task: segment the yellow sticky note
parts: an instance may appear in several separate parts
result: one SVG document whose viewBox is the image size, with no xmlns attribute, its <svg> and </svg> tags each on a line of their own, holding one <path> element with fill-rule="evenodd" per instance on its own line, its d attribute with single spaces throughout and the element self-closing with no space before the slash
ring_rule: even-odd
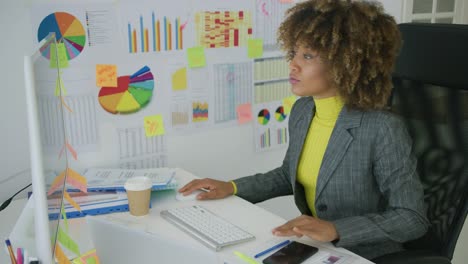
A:
<svg viewBox="0 0 468 264">
<path fill-rule="evenodd" d="M 101 87 L 117 87 L 117 66 L 112 64 L 97 64 L 96 67 L 96 86 Z"/>
<path fill-rule="evenodd" d="M 293 95 L 294 96 L 287 97 L 283 99 L 283 100 L 284 113 L 288 116 L 291 111 L 292 107 L 295 102 L 297 98 L 297 97 Z"/>
<path fill-rule="evenodd" d="M 252 107 L 250 103 L 246 104 L 244 104 L 237 106 L 237 114 L 238 122 L 239 124 L 243 124 L 249 122 L 253 119 L 252 114 Z"/>
<path fill-rule="evenodd" d="M 248 42 L 248 57 L 251 58 L 258 58 L 263 56 L 263 39 L 249 39 Z"/>
<path fill-rule="evenodd" d="M 193 47 L 187 49 L 187 54 L 188 64 L 190 68 L 200 67 L 204 67 L 206 64 L 205 54 L 204 51 L 204 47 Z"/>
<path fill-rule="evenodd" d="M 50 44 L 50 68 L 57 68 L 57 65 L 59 65 L 59 68 L 67 68 L 69 65 L 69 61 L 66 48 L 64 43 L 63 42 L 55 44 L 55 43 Z"/>
<path fill-rule="evenodd" d="M 67 92 L 64 86 L 63 79 L 62 81 L 61 75 L 58 75 L 56 81 L 55 97 L 56 96 L 66 96 L 67 94 Z"/>
<path fill-rule="evenodd" d="M 165 130 L 162 115 L 156 115 L 152 116 L 148 116 L 144 118 L 144 123 L 145 133 L 147 137 L 151 137 L 159 135 L 163 135 L 165 134 Z"/>
<path fill-rule="evenodd" d="M 187 71 L 186 67 L 183 67 L 175 72 L 172 76 L 172 86 L 173 90 L 177 91 L 179 90 L 183 90 L 187 89 Z"/>
<path fill-rule="evenodd" d="M 57 238 L 60 243 L 67 249 L 69 250 L 78 256 L 80 256 L 81 255 L 78 244 L 65 232 L 59 227 L 58 229 Z"/>
</svg>

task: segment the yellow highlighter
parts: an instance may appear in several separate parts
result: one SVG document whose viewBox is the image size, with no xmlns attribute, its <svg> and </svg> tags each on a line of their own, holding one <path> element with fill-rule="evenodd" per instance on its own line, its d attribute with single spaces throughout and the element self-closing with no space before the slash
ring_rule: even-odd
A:
<svg viewBox="0 0 468 264">
<path fill-rule="evenodd" d="M 234 254 L 238 257 L 244 261 L 249 264 L 260 264 L 252 258 L 238 251 L 234 251 Z"/>
</svg>

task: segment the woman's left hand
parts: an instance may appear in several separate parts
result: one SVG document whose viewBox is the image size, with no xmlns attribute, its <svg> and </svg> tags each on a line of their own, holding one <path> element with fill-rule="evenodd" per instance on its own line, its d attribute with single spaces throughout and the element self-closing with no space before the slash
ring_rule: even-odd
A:
<svg viewBox="0 0 468 264">
<path fill-rule="evenodd" d="M 302 215 L 298 217 L 289 221 L 283 225 L 277 227 L 272 230 L 273 235 L 280 236 L 294 236 L 301 237 L 304 235 L 318 241 L 329 242 L 335 240 L 339 238 L 337 231 L 333 223 L 326 221 L 310 216 Z"/>
</svg>

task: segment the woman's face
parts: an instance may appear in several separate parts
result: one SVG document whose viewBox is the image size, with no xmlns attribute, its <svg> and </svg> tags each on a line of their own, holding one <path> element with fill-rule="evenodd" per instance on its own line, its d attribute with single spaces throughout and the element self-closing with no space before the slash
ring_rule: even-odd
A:
<svg viewBox="0 0 468 264">
<path fill-rule="evenodd" d="M 326 70 L 325 65 L 321 60 L 318 53 L 302 46 L 298 46 L 292 53 L 290 58 L 291 60 L 289 64 L 290 72 L 290 82 L 292 86 L 292 91 L 295 95 L 302 96 L 312 96 L 315 98 L 324 98 L 334 96 L 337 94 L 336 88 L 334 88 L 330 85 L 326 75 Z"/>
</svg>

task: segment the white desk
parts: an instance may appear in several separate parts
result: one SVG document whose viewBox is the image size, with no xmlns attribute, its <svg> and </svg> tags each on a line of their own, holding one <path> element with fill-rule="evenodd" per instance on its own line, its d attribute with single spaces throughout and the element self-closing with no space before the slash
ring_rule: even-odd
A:
<svg viewBox="0 0 468 264">
<path fill-rule="evenodd" d="M 152 193 L 152 208 L 149 215 L 142 217 L 133 217 L 127 212 L 104 215 L 98 216 L 112 220 L 115 222 L 124 224 L 129 227 L 139 230 L 144 230 L 147 232 L 170 239 L 178 243 L 203 250 L 212 251 L 200 243 L 165 220 L 161 218 L 160 213 L 164 209 L 176 207 L 183 207 L 196 204 L 200 204 L 216 214 L 228 220 L 238 226 L 255 235 L 256 239 L 252 241 L 225 248 L 218 253 L 222 262 L 243 264 L 244 262 L 233 255 L 234 250 L 244 251 L 247 249 L 253 249 L 262 248 L 268 240 L 276 238 L 271 235 L 271 230 L 275 227 L 283 224 L 286 220 L 242 199 L 235 196 L 220 200 L 206 201 L 177 201 L 175 198 L 175 190 L 157 191 Z M 88 229 L 84 218 L 69 219 L 70 231 L 70 235 L 80 246 L 81 252 L 85 252 L 94 247 L 90 238 Z M 353 253 L 341 248 L 336 248 L 329 243 L 319 243 L 308 238 L 301 238 L 299 241 L 303 243 L 310 244 L 325 250 L 332 250 L 355 256 Z M 195 177 L 188 172 L 178 169 L 176 177 L 180 187 Z M 0 263 L 8 263 L 9 258 L 1 259 L 8 256 L 3 251 L 0 259 Z M 358 257 L 353 263 L 373 263 L 365 259 Z M 17 202 L 9 210 L 11 211 L 25 203 Z M 4 220 L 2 215 L 2 229 L 4 225 Z M 311 263 L 310 258 L 306 263 Z M 9 218 L 16 219 L 8 215 Z"/>
</svg>

